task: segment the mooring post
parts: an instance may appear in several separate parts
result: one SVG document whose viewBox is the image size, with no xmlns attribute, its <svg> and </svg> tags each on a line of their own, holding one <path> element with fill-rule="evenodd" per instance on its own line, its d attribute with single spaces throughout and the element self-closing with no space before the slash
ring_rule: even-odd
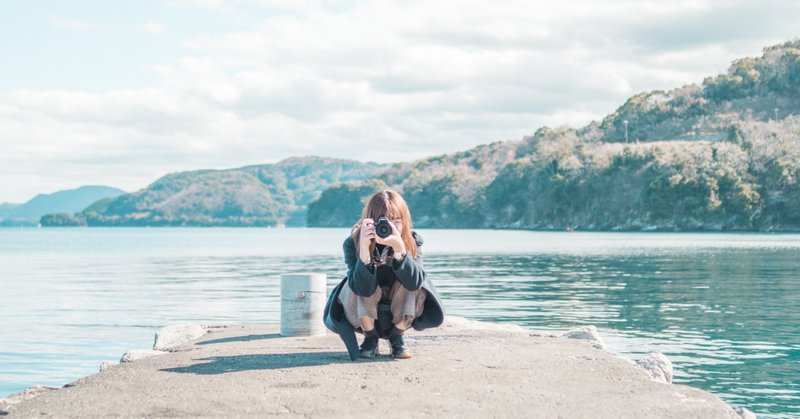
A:
<svg viewBox="0 0 800 419">
<path fill-rule="evenodd" d="M 317 273 L 296 273 L 292 274 L 282 274 L 281 279 L 281 336 L 303 336 L 324 335 L 326 331 L 323 319 L 323 313 L 326 301 L 326 275 Z"/>
</svg>

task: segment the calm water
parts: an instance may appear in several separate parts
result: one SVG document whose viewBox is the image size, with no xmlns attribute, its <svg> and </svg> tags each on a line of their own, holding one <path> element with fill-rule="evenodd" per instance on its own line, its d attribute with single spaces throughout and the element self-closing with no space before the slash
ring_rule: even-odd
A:
<svg viewBox="0 0 800 419">
<path fill-rule="evenodd" d="M 481 320 L 517 323 L 532 329 L 561 329 L 590 324 L 596 325 L 613 351 L 632 357 L 651 351 L 665 352 L 676 365 L 675 381 L 710 390 L 730 403 L 745 406 L 767 418 L 800 417 L 800 235 L 619 233 L 550 233 L 514 231 L 424 230 L 427 269 L 445 300 L 448 313 Z M 328 273 L 330 286 L 345 273 L 340 247 L 347 229 L 120 229 L 0 229 L 0 397 L 36 384 L 59 386 L 96 371 L 102 361 L 116 361 L 126 350 L 150 348 L 155 331 L 163 325 L 179 322 L 218 323 L 279 323 L 279 274 L 312 271 Z"/>
</svg>

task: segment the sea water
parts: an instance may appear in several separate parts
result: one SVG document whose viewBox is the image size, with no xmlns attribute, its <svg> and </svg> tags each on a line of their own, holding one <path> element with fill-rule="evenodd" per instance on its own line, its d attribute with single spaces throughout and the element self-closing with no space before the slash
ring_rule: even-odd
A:
<svg viewBox="0 0 800 419">
<path fill-rule="evenodd" d="M 766 418 L 800 417 L 800 235 L 783 234 L 671 233 L 604 233 L 468 230 L 418 230 L 424 238 L 424 264 L 444 300 L 448 314 L 479 320 L 514 323 L 535 330 L 563 330 L 584 325 L 596 325 L 610 350 L 634 359 L 650 351 L 664 352 L 675 364 L 674 382 L 706 389 L 733 405 L 745 406 Z M 246 323 L 279 324 L 279 280 L 282 273 L 318 272 L 327 274 L 330 288 L 346 273 L 341 248 L 348 229 L 123 228 L 0 229 L 0 398 L 34 385 L 60 386 L 97 371 L 102 361 L 115 361 L 129 349 L 150 349 L 154 333 L 163 325 L 186 322 L 206 324 Z"/>
</svg>

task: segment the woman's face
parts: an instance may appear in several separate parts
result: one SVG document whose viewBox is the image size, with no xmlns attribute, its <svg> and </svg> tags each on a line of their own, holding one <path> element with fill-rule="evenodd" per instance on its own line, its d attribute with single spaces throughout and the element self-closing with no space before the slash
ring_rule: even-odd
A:
<svg viewBox="0 0 800 419">
<path fill-rule="evenodd" d="M 399 217 L 391 217 L 387 215 L 387 217 L 394 225 L 398 231 L 399 235 L 403 233 L 403 226 L 402 219 Z"/>
</svg>

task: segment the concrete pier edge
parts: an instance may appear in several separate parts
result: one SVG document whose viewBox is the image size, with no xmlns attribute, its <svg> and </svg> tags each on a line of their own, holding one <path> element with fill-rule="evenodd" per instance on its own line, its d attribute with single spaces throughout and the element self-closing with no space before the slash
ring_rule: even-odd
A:
<svg viewBox="0 0 800 419">
<path fill-rule="evenodd" d="M 49 393 L 78 386 L 89 378 L 122 364 L 132 363 L 152 357 L 165 355 L 186 350 L 186 346 L 223 330 L 240 328 L 245 329 L 249 327 L 271 327 L 262 325 L 202 325 L 185 323 L 165 326 L 156 333 L 153 349 L 129 351 L 122 355 L 119 363 L 104 362 L 100 365 L 99 372 L 67 384 L 62 387 L 35 386 L 0 399 L 0 416 L 13 417 L 17 407 L 27 403 L 35 403 L 37 398 Z M 672 386 L 673 364 L 665 355 L 660 353 L 651 353 L 638 360 L 634 360 L 609 352 L 595 326 L 585 326 L 561 332 L 527 330 L 515 324 L 505 324 L 475 321 L 455 316 L 448 316 L 443 326 L 460 330 L 495 332 L 551 339 L 569 339 L 583 341 L 594 350 L 612 354 L 617 358 L 624 360 L 630 368 L 646 372 L 652 381 Z M 411 344 L 433 340 L 438 340 L 436 336 L 426 336 L 425 332 L 409 333 L 407 340 Z M 746 408 L 739 406 L 728 406 L 738 417 L 747 419 L 756 418 L 755 414 Z M 341 355 L 345 356 L 344 347 Z"/>
</svg>

